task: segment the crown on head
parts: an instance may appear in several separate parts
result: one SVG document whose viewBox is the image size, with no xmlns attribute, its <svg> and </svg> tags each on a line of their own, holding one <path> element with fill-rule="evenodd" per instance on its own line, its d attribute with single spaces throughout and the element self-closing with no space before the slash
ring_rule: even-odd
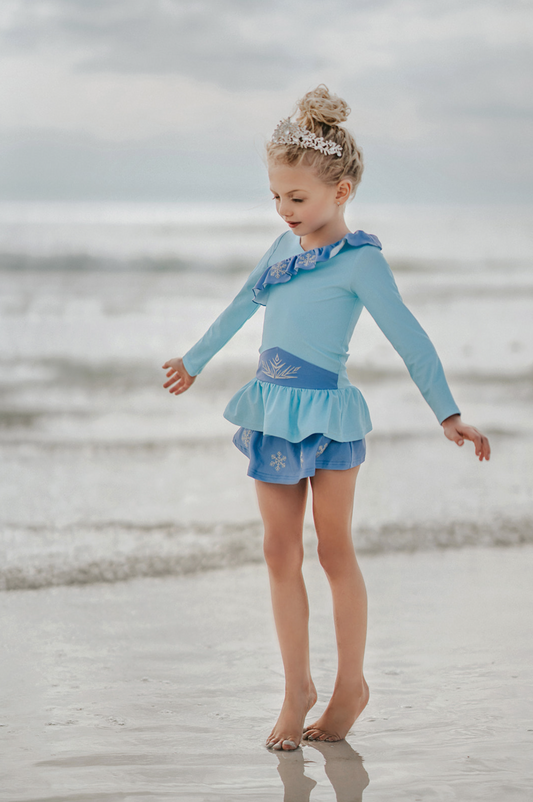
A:
<svg viewBox="0 0 533 802">
<path fill-rule="evenodd" d="M 332 141 L 319 136 L 294 122 L 292 122 L 290 117 L 281 121 L 275 129 L 271 139 L 272 142 L 278 144 L 294 144 L 303 148 L 311 148 L 319 151 L 327 155 L 333 155 L 342 156 L 342 146 Z"/>
</svg>

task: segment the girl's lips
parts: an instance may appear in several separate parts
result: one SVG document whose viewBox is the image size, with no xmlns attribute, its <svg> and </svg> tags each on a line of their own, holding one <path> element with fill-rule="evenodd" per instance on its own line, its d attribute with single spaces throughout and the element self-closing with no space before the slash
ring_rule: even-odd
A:
<svg viewBox="0 0 533 802">
<path fill-rule="evenodd" d="M 296 227 L 297 226 L 301 224 L 298 222 L 291 222 L 287 221 L 288 226 L 292 228 Z"/>
</svg>

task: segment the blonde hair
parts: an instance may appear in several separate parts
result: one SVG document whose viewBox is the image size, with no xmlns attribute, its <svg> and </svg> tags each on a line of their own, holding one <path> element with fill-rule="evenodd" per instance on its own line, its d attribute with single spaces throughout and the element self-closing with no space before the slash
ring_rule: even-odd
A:
<svg viewBox="0 0 533 802">
<path fill-rule="evenodd" d="M 335 95 L 331 95 L 327 86 L 321 84 L 313 90 L 305 94 L 297 103 L 295 113 L 297 123 L 318 136 L 336 143 L 342 147 L 342 156 L 324 154 L 317 150 L 304 148 L 298 145 L 268 142 L 266 146 L 267 159 L 270 164 L 285 164 L 291 166 L 303 165 L 312 167 L 316 174 L 324 183 L 334 185 L 345 179 L 350 180 L 352 187 L 350 196 L 353 196 L 361 180 L 364 167 L 361 151 L 358 147 L 352 134 L 340 125 L 347 120 L 351 110 L 343 99 Z"/>
</svg>

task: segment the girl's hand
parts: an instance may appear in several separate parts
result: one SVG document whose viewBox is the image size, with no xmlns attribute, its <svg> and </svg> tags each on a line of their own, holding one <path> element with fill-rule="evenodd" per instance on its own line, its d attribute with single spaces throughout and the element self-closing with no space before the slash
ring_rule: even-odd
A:
<svg viewBox="0 0 533 802">
<path fill-rule="evenodd" d="M 452 415 L 443 421 L 441 425 L 443 426 L 445 436 L 449 439 L 457 443 L 458 446 L 462 446 L 465 440 L 471 440 L 475 445 L 475 454 L 481 461 L 490 459 L 490 447 L 488 439 L 474 427 L 462 422 L 460 415 Z"/>
<path fill-rule="evenodd" d="M 182 358 L 175 358 L 167 361 L 161 368 L 168 369 L 166 374 L 169 379 L 163 386 L 165 388 L 170 388 L 168 392 L 178 395 L 188 390 L 195 380 L 197 376 L 191 376 L 185 369 Z"/>
</svg>

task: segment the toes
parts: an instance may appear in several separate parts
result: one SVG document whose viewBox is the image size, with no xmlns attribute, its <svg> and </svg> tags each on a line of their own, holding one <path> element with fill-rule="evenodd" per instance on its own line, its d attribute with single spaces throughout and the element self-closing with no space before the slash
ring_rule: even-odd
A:
<svg viewBox="0 0 533 802">
<path fill-rule="evenodd" d="M 298 747 L 294 741 L 290 739 L 285 739 L 287 740 L 283 740 L 282 745 L 283 750 L 288 751 L 293 751 L 297 749 Z"/>
<path fill-rule="evenodd" d="M 319 729 L 310 728 L 304 732 L 303 737 L 305 740 L 312 741 L 329 741 L 334 742 L 339 740 L 335 735 L 331 735 L 324 731 Z"/>
<path fill-rule="evenodd" d="M 282 739 L 278 740 L 272 739 L 266 740 L 266 748 L 271 749 L 278 751 L 293 751 L 298 749 L 298 745 L 295 740 L 291 739 Z"/>
</svg>

